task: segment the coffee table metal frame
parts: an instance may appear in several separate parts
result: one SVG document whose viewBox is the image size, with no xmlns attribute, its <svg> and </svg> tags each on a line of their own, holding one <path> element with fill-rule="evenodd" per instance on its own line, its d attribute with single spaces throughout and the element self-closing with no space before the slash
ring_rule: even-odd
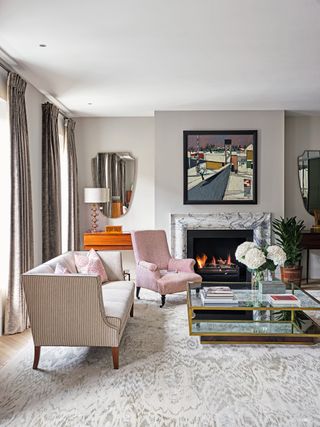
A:
<svg viewBox="0 0 320 427">
<path fill-rule="evenodd" d="M 273 307 L 268 304 L 266 295 L 261 295 L 256 291 L 251 291 L 251 283 L 242 283 L 203 282 L 202 284 L 189 282 L 187 288 L 187 300 L 189 331 L 190 336 L 199 336 L 202 344 L 277 344 L 315 344 L 320 342 L 320 325 L 306 313 L 310 311 L 320 311 L 320 302 L 306 291 L 292 284 L 288 286 L 287 293 L 296 295 L 301 301 L 301 307 Z M 199 290 L 205 286 L 227 286 L 236 287 L 235 292 L 239 300 L 239 305 L 202 305 Z M 245 314 L 252 316 L 252 320 L 234 319 L 235 315 L 239 317 Z M 215 318 L 219 312 L 223 314 L 224 320 Z M 228 318 L 230 312 L 230 320 Z"/>
</svg>

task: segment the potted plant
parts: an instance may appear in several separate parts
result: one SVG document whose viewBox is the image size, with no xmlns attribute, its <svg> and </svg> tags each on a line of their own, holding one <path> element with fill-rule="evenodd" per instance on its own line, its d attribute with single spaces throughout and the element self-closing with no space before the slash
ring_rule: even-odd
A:
<svg viewBox="0 0 320 427">
<path fill-rule="evenodd" d="M 294 283 L 298 285 L 301 285 L 302 269 L 301 263 L 302 253 L 301 243 L 302 237 L 302 232 L 305 227 L 303 220 L 297 221 L 296 217 L 282 218 L 273 220 L 273 230 L 276 236 L 276 241 L 284 251 L 287 257 L 283 267 L 281 267 L 281 278 L 284 283 Z"/>
</svg>

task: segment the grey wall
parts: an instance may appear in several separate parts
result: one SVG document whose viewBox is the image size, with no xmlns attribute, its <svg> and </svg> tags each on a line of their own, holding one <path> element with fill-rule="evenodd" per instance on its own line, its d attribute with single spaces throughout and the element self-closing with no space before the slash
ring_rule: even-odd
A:
<svg viewBox="0 0 320 427">
<path fill-rule="evenodd" d="M 138 164 L 136 193 L 133 200 L 132 210 L 124 217 L 117 220 L 102 219 L 101 226 L 108 222 L 122 224 L 125 229 L 165 228 L 170 236 L 169 222 L 171 213 L 238 211 L 270 212 L 275 216 L 297 216 L 304 219 L 308 226 L 312 224 L 313 219 L 304 209 L 299 191 L 297 173 L 297 156 L 307 149 L 319 149 L 320 117 L 284 117 L 284 111 L 182 111 L 178 112 L 155 112 L 155 118 L 78 118 L 76 129 L 79 168 L 81 231 L 85 231 L 89 226 L 88 207 L 83 204 L 82 188 L 91 184 L 90 158 L 100 151 L 114 151 L 129 150 L 137 157 Z M 258 129 L 258 205 L 183 205 L 183 130 L 223 130 L 226 129 Z M 320 254 L 314 252 L 312 258 L 312 268 L 311 272 L 314 277 L 320 277 Z M 133 260 L 130 256 L 126 266 L 131 267 Z"/>
<path fill-rule="evenodd" d="M 305 150 L 320 150 L 320 116 L 300 115 L 301 116 L 287 116 L 285 120 L 285 210 L 286 216 L 296 216 L 300 219 L 303 219 L 308 229 L 314 222 L 314 218 L 305 210 L 300 193 L 298 180 L 297 157 L 302 154 Z M 320 251 L 312 251 L 310 258 L 310 269 L 311 277 L 320 277 Z"/>
<path fill-rule="evenodd" d="M 171 213 L 205 213 L 226 211 L 227 212 L 235 211 L 246 212 L 250 211 L 259 212 L 271 212 L 276 216 L 284 215 L 284 111 L 189 111 L 181 112 L 156 112 L 155 119 L 155 220 L 156 228 L 164 228 L 169 234 L 169 218 Z M 258 205 L 183 205 L 183 130 L 240 130 L 258 129 Z"/>
</svg>

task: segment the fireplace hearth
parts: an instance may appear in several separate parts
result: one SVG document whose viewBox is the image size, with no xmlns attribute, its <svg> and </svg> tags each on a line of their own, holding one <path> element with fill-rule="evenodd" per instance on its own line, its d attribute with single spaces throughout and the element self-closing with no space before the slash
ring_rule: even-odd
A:
<svg viewBox="0 0 320 427">
<path fill-rule="evenodd" d="M 210 281 L 243 282 L 250 280 L 250 274 L 244 265 L 238 262 L 235 258 L 236 247 L 245 241 L 253 241 L 253 230 L 248 229 L 244 230 L 214 230 L 187 230 L 187 256 L 196 260 L 195 271 L 202 276 L 203 280 Z"/>
</svg>

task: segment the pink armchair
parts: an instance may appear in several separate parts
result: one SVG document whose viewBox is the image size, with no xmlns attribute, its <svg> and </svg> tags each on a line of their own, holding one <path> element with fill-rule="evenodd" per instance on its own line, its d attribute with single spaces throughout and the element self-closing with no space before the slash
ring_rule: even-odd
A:
<svg viewBox="0 0 320 427">
<path fill-rule="evenodd" d="M 165 305 L 166 295 L 186 290 L 187 282 L 202 282 L 202 277 L 194 272 L 194 267 L 195 261 L 192 259 L 175 259 L 171 257 L 168 246 L 166 235 L 163 230 L 151 230 L 149 231 L 136 231 L 132 232 L 132 243 L 137 266 L 136 269 L 136 295 L 138 300 L 141 287 L 160 293 L 161 297 L 161 307 Z"/>
</svg>

